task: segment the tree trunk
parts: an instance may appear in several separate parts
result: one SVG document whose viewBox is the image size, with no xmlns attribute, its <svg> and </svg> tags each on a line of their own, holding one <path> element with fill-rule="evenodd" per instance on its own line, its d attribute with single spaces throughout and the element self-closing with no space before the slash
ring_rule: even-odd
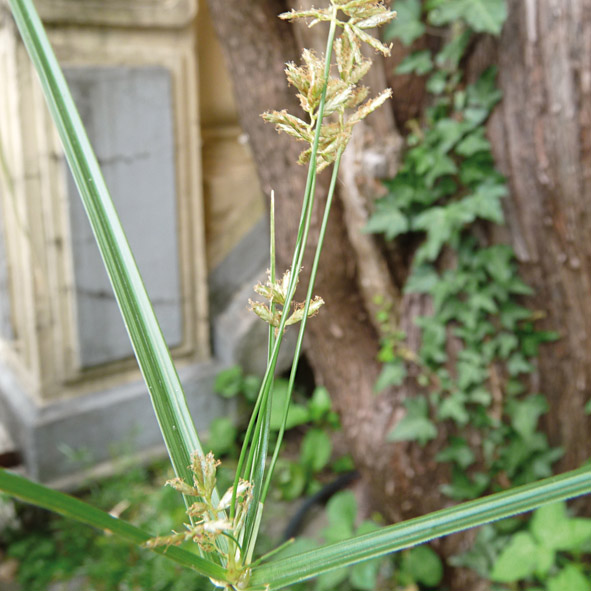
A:
<svg viewBox="0 0 591 591">
<path fill-rule="evenodd" d="M 591 448 L 591 426 L 583 410 L 591 385 L 591 251 L 586 242 L 591 221 L 585 210 L 591 183 L 591 3 L 587 0 L 510 0 L 509 18 L 498 47 L 489 38 L 476 46 L 469 66 L 475 68 L 497 58 L 505 98 L 489 125 L 499 164 L 510 179 L 512 197 L 506 200 L 508 227 L 495 233 L 496 240 L 513 243 L 526 279 L 536 290 L 535 307 L 548 312 L 547 327 L 561 333 L 561 341 L 545 348 L 539 361 L 540 389 L 548 396 L 552 406 L 547 427 L 553 443 L 566 447 L 562 469 L 575 468 L 586 459 Z M 412 319 L 428 310 L 429 302 L 422 296 L 400 295 L 410 260 L 408 253 L 388 251 L 388 259 L 373 237 L 361 233 L 369 209 L 368 202 L 380 189 L 375 179 L 395 173 L 400 137 L 394 118 L 402 129 L 405 117 L 414 116 L 424 94 L 422 83 L 411 82 L 415 105 L 405 96 L 395 100 L 391 111 L 373 115 L 355 135 L 344 160 L 340 186 L 323 253 L 316 291 L 327 302 L 320 314 L 309 322 L 306 350 L 317 380 L 327 387 L 338 410 L 354 461 L 365 477 L 377 507 L 389 520 L 398 521 L 443 507 L 447 503 L 437 485 L 449 480 L 447 468 L 433 459 L 446 433 L 423 448 L 414 443 L 386 443 L 386 436 L 404 413 L 402 401 L 416 389 L 411 375 L 404 385 L 376 395 L 373 388 L 380 369 L 377 359 L 380 335 L 375 320 L 376 307 L 374 295 L 379 294 L 394 304 L 393 314 L 413 347 L 418 348 L 418 335 Z M 276 190 L 278 254 L 282 267 L 289 266 L 306 172 L 295 164 L 300 146 L 259 119 L 262 111 L 277 109 L 299 110 L 293 90 L 288 88 L 282 71 L 286 61 L 299 61 L 300 43 L 317 44 L 306 30 L 277 20 L 276 15 L 291 8 L 287 0 L 209 0 L 209 6 L 231 70 L 243 126 L 247 133 L 265 193 Z M 466 542 L 465 536 L 442 542 L 442 551 L 448 555 Z M 321 212 L 326 179 L 323 174 L 318 192 L 317 212 Z M 450 588 L 477 588 L 458 577 Z M 384 80 L 384 71 L 378 63 L 374 79 Z M 321 213 L 314 218 L 317 227 Z"/>
<path fill-rule="evenodd" d="M 531 1 L 509 0 L 509 17 L 500 40 L 498 53 L 499 81 L 505 97 L 490 124 L 490 132 L 497 162 L 510 181 L 511 197 L 505 204 L 509 235 L 498 238 L 511 241 L 517 254 L 525 280 L 537 290 L 532 306 L 547 313 L 546 327 L 561 334 L 557 343 L 542 348 L 539 363 L 540 388 L 549 399 L 551 410 L 546 417 L 546 429 L 553 444 L 563 446 L 566 452 L 560 466 L 564 470 L 575 468 L 588 459 L 591 448 L 591 420 L 582 410 L 591 396 L 591 216 L 589 210 L 591 203 L 591 2 L 587 0 L 549 0 Z"/>
</svg>

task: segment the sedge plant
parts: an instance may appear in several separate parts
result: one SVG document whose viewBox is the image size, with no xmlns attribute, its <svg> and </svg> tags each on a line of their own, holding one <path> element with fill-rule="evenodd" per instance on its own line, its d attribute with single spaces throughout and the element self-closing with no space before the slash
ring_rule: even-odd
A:
<svg viewBox="0 0 591 591">
<path fill-rule="evenodd" d="M 275 268 L 273 200 L 271 208 L 271 257 L 268 282 L 254 289 L 265 301 L 251 301 L 251 309 L 269 324 L 268 364 L 241 451 L 233 485 L 220 496 L 216 488 L 217 460 L 210 454 L 204 455 L 186 403 L 182 388 L 100 170 L 65 81 L 31 0 L 8 0 L 19 29 L 37 71 L 116 296 L 176 474 L 169 484 L 184 496 L 188 521 L 181 531 L 155 536 L 72 497 L 0 469 L 0 489 L 18 498 L 110 532 L 134 544 L 142 545 L 209 578 L 215 585 L 227 589 L 276 590 L 334 569 L 368 560 L 462 530 L 536 508 L 545 504 L 591 492 L 591 470 L 584 468 L 462 504 L 284 559 L 274 551 L 257 559 L 255 552 L 260 522 L 284 430 L 285 420 L 272 454 L 269 449 L 269 428 L 274 375 L 283 335 L 288 326 L 300 324 L 288 389 L 292 391 L 307 320 L 321 311 L 322 300 L 312 295 L 342 154 L 355 126 L 390 97 L 388 89 L 370 100 L 361 81 L 372 63 L 361 51 L 364 44 L 385 55 L 390 50 L 368 32 L 396 17 L 381 0 L 330 0 L 328 8 L 289 12 L 280 16 L 286 20 L 308 19 L 310 26 L 326 23 L 329 29 L 324 57 L 305 49 L 301 65 L 287 64 L 286 72 L 290 84 L 296 88 L 306 121 L 280 110 L 262 116 L 283 132 L 306 144 L 299 161 L 308 165 L 308 175 L 291 267 L 279 277 Z M 318 173 L 332 166 L 332 176 L 304 302 L 294 301 L 310 230 Z M 283 410 L 286 420 L 289 398 Z M 196 544 L 188 550 L 184 543 Z"/>
</svg>

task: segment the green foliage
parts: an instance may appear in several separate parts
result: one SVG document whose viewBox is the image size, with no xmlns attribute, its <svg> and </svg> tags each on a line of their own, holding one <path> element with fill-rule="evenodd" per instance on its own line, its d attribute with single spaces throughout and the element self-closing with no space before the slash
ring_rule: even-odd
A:
<svg viewBox="0 0 591 591">
<path fill-rule="evenodd" d="M 434 587 L 439 584 L 443 576 L 443 566 L 440 558 L 428 545 L 422 545 L 412 549 L 403 555 L 403 559 L 402 568 L 403 572 L 406 572 L 411 580 L 420 583 L 429 587 Z"/>
<path fill-rule="evenodd" d="M 467 566 L 474 569 L 482 576 L 495 582 L 513 585 L 520 584 L 520 588 L 531 590 L 558 591 L 575 589 L 583 591 L 591 589 L 591 565 L 588 558 L 591 548 L 591 519 L 570 517 L 564 502 L 545 505 L 540 508 L 527 520 L 510 520 L 482 528 L 472 549 L 450 561 L 457 566 Z"/>
<path fill-rule="evenodd" d="M 306 322 L 322 302 L 311 298 L 341 157 L 354 125 L 389 98 L 389 90 L 366 102 L 364 88 L 353 89 L 370 65 L 359 49 L 362 42 L 387 55 L 387 48 L 366 30 L 390 21 L 394 15 L 378 0 L 331 0 L 330 8 L 287 12 L 282 18 L 312 18 L 316 22 L 331 21 L 324 64 L 313 52 L 304 53 L 305 66 L 288 65 L 288 80 L 299 89 L 302 107 L 312 118 L 305 122 L 282 111 L 267 114 L 281 129 L 309 143 L 301 158 L 311 162 L 291 270 L 280 290 L 273 271 L 267 288 L 273 293 L 268 306 L 260 304 L 257 311 L 279 330 L 269 330 L 269 362 L 244 439 L 231 493 L 219 502 L 212 477 L 213 457 L 206 472 L 201 449 L 177 376 L 98 167 L 58 65 L 31 0 L 9 0 L 15 19 L 36 67 L 114 287 L 176 471 L 178 490 L 186 490 L 187 513 L 199 516 L 210 510 L 230 512 L 174 535 L 203 543 L 203 535 L 215 531 L 216 552 L 203 557 L 171 546 L 166 556 L 217 580 L 225 588 L 275 589 L 330 571 L 339 578 L 339 568 L 359 563 L 350 573 L 349 584 L 365 590 L 377 578 L 375 566 L 364 561 L 546 502 L 589 492 L 589 472 L 577 472 L 469 504 L 376 531 L 371 524 L 356 529 L 366 534 L 352 540 L 354 507 L 348 499 L 336 501 L 326 536 L 335 540 L 346 533 L 348 538 L 312 552 L 250 566 L 262 510 L 276 457 L 275 453 L 267 471 L 267 453 L 273 425 L 279 424 L 270 406 L 275 397 L 279 409 L 288 407 Z M 488 466 L 499 464 L 514 481 L 540 476 L 556 457 L 534 430 L 535 421 L 524 415 L 530 410 L 536 418 L 544 409 L 536 397 L 521 396 L 519 377 L 531 370 L 531 358 L 545 337 L 535 330 L 528 310 L 504 300 L 495 289 L 483 294 L 466 280 L 450 277 L 451 291 L 435 295 L 441 274 L 435 265 L 444 247 L 459 259 L 476 243 L 465 238 L 471 225 L 478 220 L 502 222 L 499 199 L 506 193 L 479 128 L 500 96 L 494 90 L 494 73 L 485 73 L 477 83 L 462 89 L 457 67 L 469 38 L 461 26 L 437 57 L 419 53 L 401 68 L 423 74 L 434 71 L 427 85 L 436 98 L 427 114 L 426 127 L 409 137 L 406 177 L 400 176 L 402 201 L 384 202 L 388 219 L 407 221 L 390 232 L 393 238 L 404 232 L 425 237 L 416 255 L 416 264 L 434 266 L 413 282 L 439 300 L 440 310 L 422 321 L 423 339 L 420 384 L 432 390 L 407 406 L 407 436 L 425 443 L 432 435 L 424 431 L 433 414 L 462 428 L 467 422 L 484 432 L 481 452 Z M 305 251 L 315 191 L 316 172 L 335 162 L 305 303 L 289 318 L 302 323 L 286 394 L 282 399 L 280 384 L 272 395 L 275 368 L 287 318 L 275 307 L 291 308 Z M 0 485 L 12 494 L 143 543 L 145 532 L 77 500 L 0 470 Z M 498 32 L 506 10 L 501 0 L 433 0 L 425 4 L 427 22 L 441 26 L 459 18 L 476 31 Z M 124 588 L 146 588 L 148 579 L 124 580 L 134 569 L 115 560 L 124 554 L 100 538 L 113 569 L 97 569 L 97 589 L 110 588 L 124 581 Z M 507 375 L 506 388 L 514 403 L 494 415 L 495 387 L 484 388 L 490 355 Z M 311 429 L 302 456 L 311 471 L 325 465 L 329 446 L 320 431 Z M 406 571 L 426 584 L 437 583 L 439 576 L 433 556 L 409 554 Z M 285 424 L 302 425 L 303 416 L 328 417 L 320 394 L 314 406 L 294 406 L 294 414 L 284 413 L 277 435 L 278 450 Z M 548 578 L 548 589 L 583 588 L 578 565 L 568 565 Z M 461 342 L 456 373 L 446 370 L 447 352 L 440 347 L 451 327 Z M 238 512 L 245 499 L 237 492 L 243 476 L 254 489 L 253 511 Z M 416 3 L 406 3 L 407 22 L 416 24 L 405 40 L 408 44 L 422 30 Z M 499 258 L 486 272 L 524 289 Z M 242 387 L 236 371 L 218 384 L 221 392 L 233 397 Z M 223 448 L 231 449 L 233 433 L 227 420 L 214 426 Z M 397 384 L 406 378 L 392 355 L 384 383 Z M 447 453 L 450 461 L 463 465 L 471 462 L 461 441 Z M 489 481 L 474 472 L 463 486 L 484 490 Z M 475 332 L 488 347 L 488 353 L 473 350 L 470 345 Z M 154 588 L 172 589 L 162 569 Z M 333 48 L 340 77 L 329 80 Z M 51 549 L 38 539 L 35 548 L 47 558 Z M 155 513 L 149 521 L 150 526 L 168 530 Z M 324 111 L 340 115 L 335 122 L 323 122 Z M 195 588 L 199 585 L 178 576 L 183 588 Z M 315 445 L 324 450 L 319 460 L 309 452 Z M 528 474 L 522 468 L 533 453 L 535 457 Z M 438 279 L 425 286 L 424 277 L 434 273 Z M 389 335 L 388 347 L 395 349 L 397 335 Z M 85 554 L 95 562 L 94 547 Z M 384 219 L 374 223 L 374 229 L 385 226 Z M 335 38 L 337 24 L 344 34 Z M 420 562 L 430 566 L 417 572 Z M 66 568 L 56 559 L 57 570 Z M 345 117 L 345 107 L 354 111 Z"/>
<path fill-rule="evenodd" d="M 507 6 L 505 0 L 429 0 L 426 4 L 429 22 L 437 27 L 463 20 L 475 31 L 498 35 L 501 31 L 504 22 L 507 16 Z"/>
<path fill-rule="evenodd" d="M 473 230 L 481 222 L 504 224 L 502 200 L 507 194 L 506 182 L 495 167 L 485 129 L 486 120 L 501 97 L 495 81 L 495 68 L 486 69 L 473 84 L 463 84 L 459 65 L 474 32 L 499 33 L 506 16 L 505 1 L 459 0 L 432 0 L 422 4 L 413 1 L 402 4 L 403 17 L 412 32 L 407 36 L 396 24 L 389 27 L 388 36 L 409 43 L 420 29 L 421 18 L 436 26 L 450 26 L 446 44 L 433 56 L 428 49 L 410 55 L 398 66 L 397 73 L 431 74 L 426 86 L 432 97 L 422 122 L 412 122 L 402 163 L 395 178 L 385 183 L 387 194 L 379 200 L 365 230 L 383 234 L 389 241 L 405 235 L 417 244 L 404 292 L 426 294 L 432 301 L 433 313 L 414 319 L 421 332 L 421 347 L 415 356 L 406 350 L 403 336 L 385 335 L 380 358 L 385 364 L 376 386 L 377 393 L 390 386 L 400 386 L 407 377 L 407 363 L 419 365 L 418 394 L 405 401 L 406 413 L 389 434 L 388 441 L 415 441 L 422 445 L 436 438 L 440 423 L 447 422 L 448 445 L 437 454 L 437 461 L 451 463 L 451 482 L 442 486 L 443 492 L 455 500 L 475 498 L 488 489 L 497 489 L 550 475 L 553 462 L 561 456 L 561 450 L 551 449 L 545 436 L 537 431 L 539 419 L 549 410 L 542 394 L 526 394 L 527 375 L 533 371 L 539 345 L 558 336 L 535 328 L 536 315 L 521 304 L 519 298 L 532 292 L 519 277 L 512 249 L 505 245 L 486 246 Z M 441 253 L 446 252 L 445 263 L 441 265 Z"/>
<path fill-rule="evenodd" d="M 437 429 L 433 422 L 428 418 L 428 403 L 425 397 L 419 396 L 405 400 L 406 414 L 397 424 L 395 428 L 388 434 L 388 441 L 400 441 L 417 440 L 422 446 L 430 440 L 436 437 L 437 433 Z"/>
<path fill-rule="evenodd" d="M 19 562 L 18 581 L 26 591 L 46 591 L 51 584 L 65 583 L 78 576 L 88 591 L 125 591 L 129 589 L 149 589 L 157 591 L 179 591 L 190 588 L 196 591 L 209 589 L 202 576 L 163 557 L 121 541 L 118 537 L 104 535 L 76 521 L 53 515 L 32 514 L 30 509 L 19 505 L 21 521 L 28 524 L 2 532 L 2 541 L 7 547 L 6 555 Z M 93 482 L 85 497 L 94 505 L 110 512 L 116 505 L 122 508 L 126 517 L 137 526 L 153 531 L 169 531 L 183 519 L 184 507 L 178 494 L 172 488 L 162 488 L 163 466 L 155 466 L 149 471 L 126 462 L 119 474 L 99 484 Z M 33 521 L 36 528 L 30 528 Z"/>
<path fill-rule="evenodd" d="M 395 6 L 397 13 L 397 18 L 386 27 L 384 34 L 384 38 L 387 42 L 395 38 L 400 39 L 404 45 L 409 45 L 424 34 L 426 27 L 421 21 L 421 0 L 397 0 Z"/>
<path fill-rule="evenodd" d="M 308 398 L 296 386 L 293 399 L 290 400 L 285 429 L 296 431 L 300 449 L 298 456 L 284 454 L 279 458 L 275 472 L 274 484 L 282 500 L 294 500 L 306 494 L 310 494 L 322 485 L 315 479 L 317 475 L 327 469 L 337 472 L 354 469 L 349 456 L 343 456 L 333 459 L 332 433 L 340 429 L 339 416 L 332 410 L 331 399 L 325 387 L 317 387 Z M 221 372 L 216 376 L 215 388 L 220 396 L 237 398 L 238 402 L 251 409 L 260 385 L 260 379 L 255 376 L 245 375 L 241 367 L 235 366 Z M 234 457 L 242 436 L 238 425 L 234 424 L 227 416 L 214 421 L 211 426 L 208 444 L 216 456 L 221 457 L 227 454 Z M 272 432 L 272 442 L 283 423 L 284 409 L 289 397 L 289 381 L 278 377 L 273 383 L 272 404 L 270 418 L 270 428 Z"/>
</svg>

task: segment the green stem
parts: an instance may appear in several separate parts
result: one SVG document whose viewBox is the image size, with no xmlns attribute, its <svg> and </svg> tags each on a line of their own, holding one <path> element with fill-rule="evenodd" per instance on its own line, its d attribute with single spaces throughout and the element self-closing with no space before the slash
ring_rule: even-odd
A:
<svg viewBox="0 0 591 591">
<path fill-rule="evenodd" d="M 324 115 L 327 85 L 325 84 L 319 106 L 315 134 L 301 215 L 296 244 L 292 261 L 292 271 L 285 301 L 284 310 L 289 310 L 295 294 L 305 247 L 307 241 L 314 198 L 316 178 L 317 156 L 320 139 L 321 127 Z M 269 396 L 288 314 L 282 316 L 269 363 L 266 370 L 253 414 L 249 423 L 240 455 L 234 482 L 234 491 L 231 506 L 231 517 L 235 510 L 235 498 L 238 482 L 244 471 L 245 466 L 252 465 L 257 462 L 264 463 L 265 459 L 256 455 L 256 447 L 250 445 L 256 422 L 260 420 L 261 411 Z M 325 80 L 329 79 L 332 48 L 337 25 L 336 20 L 337 9 L 333 9 L 333 18 L 331 22 L 327 44 L 325 67 Z M 252 506 L 256 510 L 261 489 L 255 485 L 255 501 Z M 250 538 L 248 530 L 245 535 Z M 246 459 L 249 451 L 249 460 Z"/>
<path fill-rule="evenodd" d="M 271 483 L 272 476 L 277 460 L 285 430 L 290 401 L 292 395 L 303 342 L 304 335 L 307 323 L 310 304 L 313 297 L 313 292 L 320 259 L 334 195 L 343 150 L 339 150 L 336 157 L 322 222 L 319 237 L 309 281 L 308 291 L 306 298 L 303 317 L 300 326 L 289 379 L 286 401 L 282 423 L 265 483 L 261 497 L 261 502 L 264 503 Z"/>
</svg>

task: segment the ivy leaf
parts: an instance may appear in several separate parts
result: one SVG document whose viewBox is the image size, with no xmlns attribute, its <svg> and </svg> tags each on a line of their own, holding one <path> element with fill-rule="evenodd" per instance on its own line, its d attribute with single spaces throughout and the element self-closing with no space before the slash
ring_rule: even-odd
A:
<svg viewBox="0 0 591 591">
<path fill-rule="evenodd" d="M 458 426 L 463 426 L 467 424 L 470 419 L 470 416 L 465 407 L 465 396 L 459 392 L 455 392 L 443 400 L 438 410 L 438 417 L 441 421 L 449 418 L 454 420 Z"/>
<path fill-rule="evenodd" d="M 397 14 L 396 19 L 391 22 L 384 31 L 384 38 L 387 42 L 393 39 L 399 39 L 405 46 L 409 46 L 417 39 L 422 36 L 425 30 L 425 26 L 421 21 L 421 4 L 420 0 L 398 0 L 396 3 L 396 10 Z"/>
<path fill-rule="evenodd" d="M 432 188 L 436 180 L 443 176 L 456 174 L 458 170 L 454 161 L 446 155 L 440 152 L 436 152 L 431 154 L 430 160 L 424 170 L 416 172 L 420 173 L 425 172 L 425 184 L 428 188 Z"/>
<path fill-rule="evenodd" d="M 466 90 L 467 100 L 468 104 L 473 108 L 480 108 L 485 110 L 488 114 L 502 97 L 502 93 L 496 85 L 496 78 L 497 70 L 493 65 L 485 70 L 476 82 L 468 86 Z"/>
<path fill-rule="evenodd" d="M 536 431 L 538 421 L 541 416 L 548 411 L 548 403 L 546 399 L 543 395 L 531 395 L 523 400 L 510 400 L 507 404 L 507 411 L 510 416 L 512 425 L 516 432 L 525 440 L 530 440 Z"/>
<path fill-rule="evenodd" d="M 507 6 L 505 0 L 444 0 L 430 3 L 436 6 L 430 10 L 428 17 L 429 22 L 436 26 L 443 26 L 458 20 L 464 20 L 475 32 L 490 33 L 496 35 L 500 33 L 507 16 Z"/>
<path fill-rule="evenodd" d="M 390 386 L 400 386 L 403 382 L 407 374 L 407 371 L 404 362 L 400 359 L 396 359 L 394 362 L 385 364 L 374 386 L 374 392 L 378 393 Z"/>
<path fill-rule="evenodd" d="M 476 359 L 460 359 L 457 364 L 458 382 L 458 387 L 464 391 L 473 386 L 479 385 L 488 378 L 487 369 L 482 364 L 482 360 L 480 356 Z"/>
<path fill-rule="evenodd" d="M 387 240 L 392 240 L 401 234 L 406 233 L 409 229 L 409 224 L 408 219 L 395 205 L 383 200 L 376 201 L 376 210 L 371 216 L 363 231 L 367 233 L 383 233 Z"/>
<path fill-rule="evenodd" d="M 507 370 L 510 376 L 514 377 L 520 375 L 518 374 L 531 373 L 534 368 L 532 364 L 527 361 L 523 355 L 519 352 L 512 354 L 507 363 Z"/>
<path fill-rule="evenodd" d="M 404 400 L 407 413 L 388 434 L 387 440 L 391 442 L 398 441 L 418 441 L 420 445 L 425 445 L 429 440 L 434 439 L 437 435 L 437 428 L 428 417 L 428 402 L 424 396 L 418 396 Z"/>
<path fill-rule="evenodd" d="M 498 353 L 501 358 L 504 359 L 508 358 L 511 353 L 516 349 L 519 343 L 517 338 L 514 333 L 508 332 L 502 332 L 495 339 L 498 350 Z"/>
<path fill-rule="evenodd" d="M 455 462 L 460 468 L 464 470 L 470 466 L 475 460 L 475 455 L 463 438 L 452 437 L 450 445 L 437 454 L 436 461 L 441 462 Z"/>
<path fill-rule="evenodd" d="M 537 559 L 536 557 L 538 548 L 534 539 L 530 533 L 526 532 L 519 532 L 511 538 L 511 540 L 498 557 L 493 566 L 490 576 L 492 581 L 507 583 L 516 581 L 529 576 L 535 572 Z"/>
<path fill-rule="evenodd" d="M 456 147 L 455 151 L 458 155 L 465 156 L 471 156 L 478 152 L 486 151 L 490 153 L 491 147 L 490 142 L 486 139 L 484 130 L 483 128 L 479 128 L 464 138 Z"/>
<path fill-rule="evenodd" d="M 503 184 L 484 183 L 479 186 L 474 194 L 463 199 L 464 207 L 471 210 L 476 217 L 499 224 L 504 223 L 504 216 L 500 200 L 507 195 L 507 187 Z"/>
<path fill-rule="evenodd" d="M 458 35 L 457 35 L 440 50 L 436 56 L 435 60 L 438 67 L 445 70 L 450 71 L 456 70 L 472 37 L 471 31 L 467 30 Z"/>
<path fill-rule="evenodd" d="M 440 152 L 445 154 L 457 143 L 466 132 L 468 128 L 464 122 L 458 121 L 450 118 L 446 118 L 437 122 L 435 126 L 435 137 L 438 141 L 435 147 Z"/>
<path fill-rule="evenodd" d="M 405 58 L 398 66 L 395 71 L 396 74 L 407 74 L 414 73 L 418 75 L 422 75 L 426 74 L 432 70 L 433 66 L 430 50 L 424 50 L 422 51 L 415 52 Z"/>
<path fill-rule="evenodd" d="M 460 501 L 461 500 L 474 499 L 481 495 L 490 483 L 490 479 L 488 475 L 480 472 L 472 475 L 472 477 L 466 474 L 464 470 L 459 469 L 454 465 L 452 472 L 452 480 L 451 484 L 442 485 L 440 488 L 442 493 L 453 499 Z"/>
<path fill-rule="evenodd" d="M 413 269 L 404 286 L 404 293 L 429 293 L 431 290 L 440 280 L 435 268 L 429 265 L 416 265 Z"/>
<path fill-rule="evenodd" d="M 447 83 L 447 73 L 440 71 L 435 71 L 429 78 L 426 84 L 426 88 L 429 93 L 436 95 L 442 94 L 446 87 Z"/>
<path fill-rule="evenodd" d="M 486 270 L 493 280 L 493 281 L 502 285 L 508 285 L 512 282 L 514 275 L 513 256 L 514 258 L 513 250 L 509 247 L 505 245 L 496 245 L 480 250 L 476 255 L 476 262 Z"/>
</svg>

